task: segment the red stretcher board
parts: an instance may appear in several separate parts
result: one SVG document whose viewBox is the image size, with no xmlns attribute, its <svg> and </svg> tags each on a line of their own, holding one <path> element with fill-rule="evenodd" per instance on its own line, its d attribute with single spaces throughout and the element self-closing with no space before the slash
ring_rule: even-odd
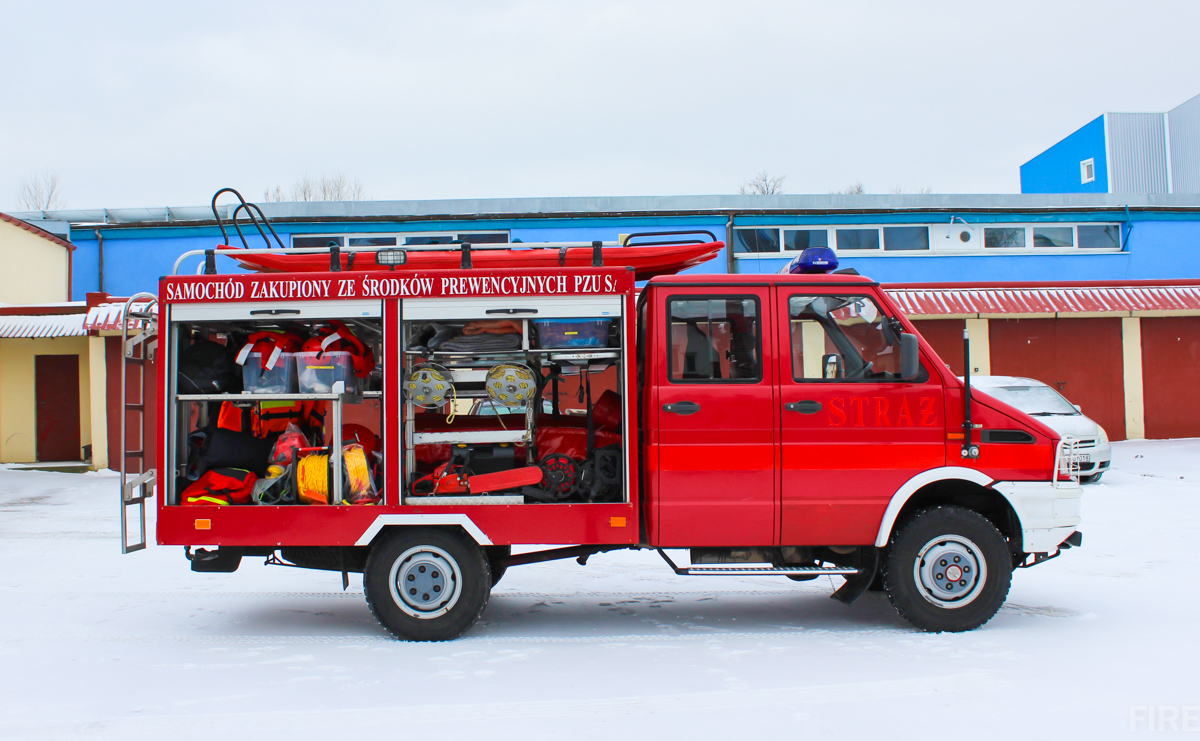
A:
<svg viewBox="0 0 1200 741">
<path fill-rule="evenodd" d="M 699 244 L 602 247 L 604 267 L 633 267 L 636 279 L 640 281 L 659 275 L 674 274 L 714 258 L 725 245 L 721 240 Z M 593 247 L 572 247 L 564 249 L 474 249 L 470 254 L 475 269 L 500 268 L 592 268 Z M 294 273 L 327 272 L 331 269 L 329 253 L 298 254 L 255 254 L 237 255 L 243 248 L 218 244 L 218 251 L 233 257 L 244 267 L 260 272 L 287 272 Z M 461 267 L 461 250 L 449 245 L 447 250 L 407 250 L 406 270 L 453 270 Z M 340 259 L 344 271 L 388 271 L 391 266 L 377 264 L 375 252 L 343 252 Z"/>
</svg>

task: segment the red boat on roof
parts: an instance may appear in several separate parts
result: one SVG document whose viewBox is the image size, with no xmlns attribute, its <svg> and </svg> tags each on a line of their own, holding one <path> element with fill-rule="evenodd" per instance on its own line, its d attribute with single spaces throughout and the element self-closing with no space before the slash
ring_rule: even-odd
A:
<svg viewBox="0 0 1200 741">
<path fill-rule="evenodd" d="M 529 243 L 472 245 L 450 244 L 442 246 L 410 245 L 355 250 L 321 249 L 313 252 L 288 249 L 258 206 L 248 202 L 233 188 L 222 188 L 212 198 L 212 210 L 223 239 L 216 252 L 236 259 L 243 267 L 260 272 L 327 272 L 336 260 L 343 271 L 364 271 L 387 270 L 402 265 L 411 270 L 457 269 L 467 267 L 490 268 L 574 268 L 598 266 L 634 268 L 636 281 L 647 280 L 655 276 L 674 274 L 709 260 L 716 256 L 725 245 L 708 230 L 660 231 L 626 235 L 621 244 Z M 216 204 L 222 193 L 232 193 L 240 202 L 232 215 L 232 223 L 243 246 L 229 245 L 229 236 Z M 273 237 L 280 250 L 250 249 L 237 217 L 244 209 L 269 249 Z M 381 254 L 386 256 L 382 264 L 378 259 Z"/>
<path fill-rule="evenodd" d="M 724 241 L 600 247 L 604 266 L 628 266 L 634 268 L 636 280 L 645 280 L 658 275 L 673 274 L 711 259 L 724 247 Z M 585 246 L 563 247 L 545 247 L 519 244 L 506 249 L 471 248 L 470 258 L 475 268 L 523 268 L 588 267 L 593 265 L 594 248 Z M 219 251 L 239 261 L 244 267 L 261 272 L 322 272 L 330 270 L 331 262 L 328 250 L 313 254 L 278 251 L 266 254 L 260 251 L 239 255 L 243 248 L 220 244 Z M 406 252 L 405 268 L 413 270 L 459 269 L 462 263 L 462 245 L 446 245 L 444 249 L 429 250 L 427 246 L 417 249 L 393 248 Z M 340 259 L 342 270 L 353 271 L 386 270 L 393 266 L 379 263 L 375 251 L 341 252 Z"/>
</svg>

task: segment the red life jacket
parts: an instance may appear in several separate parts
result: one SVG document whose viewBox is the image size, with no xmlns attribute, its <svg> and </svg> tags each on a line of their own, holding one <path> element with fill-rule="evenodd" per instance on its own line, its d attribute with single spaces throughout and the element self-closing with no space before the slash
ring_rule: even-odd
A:
<svg viewBox="0 0 1200 741">
<path fill-rule="evenodd" d="M 318 330 L 315 336 L 305 341 L 302 348 L 302 352 L 318 352 L 318 357 L 325 352 L 342 351 L 350 353 L 355 375 L 359 378 L 366 378 L 376 366 L 372 349 L 360 341 L 342 320 L 329 320 L 329 326 Z"/>
<path fill-rule="evenodd" d="M 297 335 L 289 332 L 275 331 L 260 331 L 250 335 L 247 342 L 236 355 L 236 363 L 243 366 L 252 352 L 261 353 L 260 362 L 264 370 L 273 370 L 283 353 L 294 353 L 301 347 L 302 339 Z"/>
<path fill-rule="evenodd" d="M 240 469 L 222 468 L 207 471 L 196 481 L 187 487 L 181 494 L 181 505 L 213 505 L 246 504 L 250 503 L 256 478 L 254 473 Z"/>
<path fill-rule="evenodd" d="M 223 402 L 218 418 L 218 427 L 235 431 L 248 431 L 258 437 L 266 437 L 272 433 L 285 432 L 289 424 L 294 424 L 303 431 L 318 431 L 323 429 L 327 405 L 325 401 L 299 400 L 273 400 L 265 399 L 255 403 L 251 410 L 244 410 L 231 402 Z"/>
</svg>

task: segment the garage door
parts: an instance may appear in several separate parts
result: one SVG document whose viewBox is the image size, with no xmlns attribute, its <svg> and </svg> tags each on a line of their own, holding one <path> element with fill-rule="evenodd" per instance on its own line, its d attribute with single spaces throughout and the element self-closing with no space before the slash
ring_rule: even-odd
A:
<svg viewBox="0 0 1200 741">
<path fill-rule="evenodd" d="M 1142 318 L 1141 323 L 1145 424 L 1146 438 L 1161 438 L 1200 437 L 1200 317 L 1171 317 L 1167 318 Z"/>
<path fill-rule="evenodd" d="M 1031 377 L 1056 388 L 1073 403 L 1080 406 L 1084 414 L 1101 424 L 1113 440 L 1125 439 L 1121 320 L 1117 318 L 1059 319 L 1010 319 L 989 321 L 991 369 L 993 374 Z"/>
<path fill-rule="evenodd" d="M 966 323 L 961 319 L 942 319 L 940 320 L 926 320 L 914 321 L 915 327 L 933 348 L 943 362 L 949 365 L 954 374 L 960 377 L 963 373 L 963 331 Z"/>
</svg>

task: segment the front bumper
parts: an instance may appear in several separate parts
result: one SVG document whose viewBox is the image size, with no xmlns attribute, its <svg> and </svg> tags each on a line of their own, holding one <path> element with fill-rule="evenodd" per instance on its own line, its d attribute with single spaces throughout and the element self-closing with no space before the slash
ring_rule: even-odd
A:
<svg viewBox="0 0 1200 741">
<path fill-rule="evenodd" d="M 1021 550 L 1026 553 L 1051 553 L 1058 549 L 1061 544 L 1076 531 L 1080 523 L 1082 489 L 1077 482 L 1061 482 L 1057 485 L 1050 482 L 994 482 L 991 488 L 1001 493 L 1008 500 L 1019 520 L 1021 529 Z"/>
</svg>

